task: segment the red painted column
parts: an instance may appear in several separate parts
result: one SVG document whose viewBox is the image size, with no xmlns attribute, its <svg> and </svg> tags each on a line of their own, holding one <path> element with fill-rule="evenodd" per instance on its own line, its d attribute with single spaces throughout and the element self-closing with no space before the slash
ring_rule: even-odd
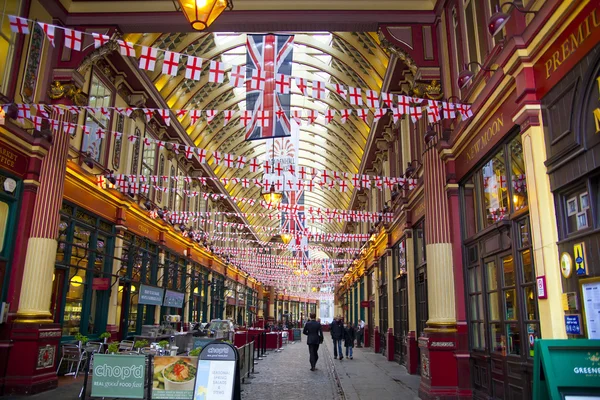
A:
<svg viewBox="0 0 600 400">
<path fill-rule="evenodd" d="M 379 353 L 381 344 L 380 341 L 380 336 L 379 327 L 376 326 L 374 329 L 374 351 L 375 353 Z"/>
<path fill-rule="evenodd" d="M 59 213 L 62 203 L 70 136 L 60 131 L 53 134 L 53 143 L 41 165 L 39 185 L 31 219 L 31 230 L 26 246 L 26 252 L 17 311 L 10 333 L 11 347 L 8 353 L 8 365 L 4 385 L 4 394 L 29 394 L 51 389 L 57 386 L 56 369 L 60 355 L 61 325 L 53 322 L 50 310 L 54 264 L 56 259 Z M 53 115 L 56 120 L 66 116 Z"/>
<path fill-rule="evenodd" d="M 428 305 L 429 316 L 425 332 L 418 339 L 421 360 L 421 382 L 419 394 L 422 399 L 455 398 L 458 393 L 458 371 L 457 360 L 454 353 L 457 347 L 457 335 L 456 322 L 454 262 L 452 255 L 451 225 L 450 210 L 446 193 L 447 187 L 446 167 L 435 146 L 437 139 L 435 138 L 428 143 L 423 157 L 425 202 L 425 226 L 427 266 Z"/>
</svg>

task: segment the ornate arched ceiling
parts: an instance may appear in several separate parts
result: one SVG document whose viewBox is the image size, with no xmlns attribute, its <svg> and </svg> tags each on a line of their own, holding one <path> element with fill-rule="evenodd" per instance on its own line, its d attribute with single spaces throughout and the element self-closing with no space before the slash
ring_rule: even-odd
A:
<svg viewBox="0 0 600 400">
<path fill-rule="evenodd" d="M 376 33 L 323 32 L 295 34 L 295 41 L 292 76 L 370 89 L 380 91 L 389 59 L 379 44 L 379 40 Z M 321 121 L 310 126 L 302 125 L 300 133 L 299 166 L 353 173 L 358 171 L 371 126 L 354 115 L 345 125 L 337 118 L 325 126 Z M 232 87 L 226 83 L 217 85 L 208 82 L 208 63 L 204 63 L 201 79 L 197 82 L 184 79 L 184 64 L 176 78 L 160 74 L 162 64 L 158 63 L 154 72 L 147 72 L 148 77 L 172 109 L 228 109 L 245 110 L 245 89 Z M 230 33 L 165 33 L 161 34 L 128 34 L 124 39 L 139 44 L 225 62 L 229 66 L 246 64 L 246 34 Z M 217 151 L 262 159 L 267 149 L 264 141 L 244 141 L 244 127 L 234 120 L 224 127 L 221 113 L 211 124 L 201 121 L 193 126 L 188 116 L 180 121 L 196 145 L 209 151 Z M 337 189 L 329 191 L 318 188 L 305 194 L 305 206 L 346 210 L 350 206 L 351 192 L 342 193 Z M 352 107 L 344 100 L 332 92 L 322 101 L 303 96 L 292 83 L 291 107 L 324 112 L 328 108 L 338 110 Z M 218 178 L 256 178 L 262 174 L 251 174 L 249 170 L 228 169 L 218 165 L 213 171 Z M 260 197 L 260 189 L 255 186 L 244 188 L 240 185 L 228 184 L 226 188 L 230 195 L 256 199 Z M 307 221 L 309 228 L 324 232 L 341 232 L 343 224 L 338 222 L 313 224 Z M 248 217 L 252 225 L 276 227 L 279 221 L 256 217 Z M 259 205 L 251 206 L 239 203 L 242 212 L 255 213 L 265 212 Z"/>
</svg>

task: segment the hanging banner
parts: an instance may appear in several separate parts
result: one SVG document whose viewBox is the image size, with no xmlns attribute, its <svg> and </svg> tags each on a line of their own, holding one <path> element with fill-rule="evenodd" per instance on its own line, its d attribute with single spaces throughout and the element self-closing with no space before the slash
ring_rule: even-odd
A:
<svg viewBox="0 0 600 400">
<path fill-rule="evenodd" d="M 246 71 L 247 75 L 246 90 L 246 109 L 252 112 L 252 116 L 246 126 L 246 140 L 268 139 L 269 138 L 291 136 L 290 121 L 290 78 L 292 71 L 293 50 L 294 36 L 280 35 L 247 35 L 247 54 Z M 278 78 L 282 82 L 275 82 Z"/>
<path fill-rule="evenodd" d="M 152 397 L 153 399 L 174 400 L 192 400 L 194 393 L 194 383 L 197 373 L 197 357 L 156 356 L 152 359 L 154 367 Z"/>
<path fill-rule="evenodd" d="M 140 399 L 144 398 L 145 366 L 145 356 L 125 355 L 114 355 L 94 354 L 94 362 L 91 395 L 93 397 L 128 398 Z"/>
<path fill-rule="evenodd" d="M 162 305 L 164 289 L 156 287 L 140 284 L 139 293 L 138 304 L 154 305 L 158 305 L 158 306 Z"/>
<path fill-rule="evenodd" d="M 182 308 L 183 306 L 185 295 L 184 293 L 172 291 L 170 290 L 166 290 L 163 305 L 169 307 Z"/>
</svg>

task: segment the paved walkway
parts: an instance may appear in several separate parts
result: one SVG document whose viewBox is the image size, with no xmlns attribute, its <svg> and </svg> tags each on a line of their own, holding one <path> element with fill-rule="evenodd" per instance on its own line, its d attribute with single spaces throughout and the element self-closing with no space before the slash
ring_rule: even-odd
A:
<svg viewBox="0 0 600 400">
<path fill-rule="evenodd" d="M 421 377 L 408 374 L 405 367 L 395 362 L 389 362 L 383 355 L 374 353 L 370 348 L 355 348 L 353 359 L 335 360 L 335 367 L 343 392 L 345 400 L 410 400 L 419 399 L 418 392 Z M 329 353 L 333 356 L 333 345 L 330 335 L 325 333 L 325 343 Z"/>
</svg>

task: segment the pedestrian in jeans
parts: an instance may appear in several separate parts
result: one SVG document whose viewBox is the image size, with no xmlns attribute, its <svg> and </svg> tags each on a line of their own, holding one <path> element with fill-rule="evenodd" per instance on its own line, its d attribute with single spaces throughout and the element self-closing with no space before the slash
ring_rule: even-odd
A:
<svg viewBox="0 0 600 400">
<path fill-rule="evenodd" d="M 334 358 L 337 359 L 339 354 L 339 359 L 342 360 L 343 358 L 342 346 L 342 342 L 344 338 L 344 329 L 341 317 L 336 317 L 331 324 L 330 327 L 331 336 L 333 340 L 334 350 Z"/>
<path fill-rule="evenodd" d="M 346 349 L 346 358 L 353 359 L 353 351 L 355 336 L 355 331 L 352 325 L 350 324 L 344 324 L 344 345 Z"/>
</svg>

